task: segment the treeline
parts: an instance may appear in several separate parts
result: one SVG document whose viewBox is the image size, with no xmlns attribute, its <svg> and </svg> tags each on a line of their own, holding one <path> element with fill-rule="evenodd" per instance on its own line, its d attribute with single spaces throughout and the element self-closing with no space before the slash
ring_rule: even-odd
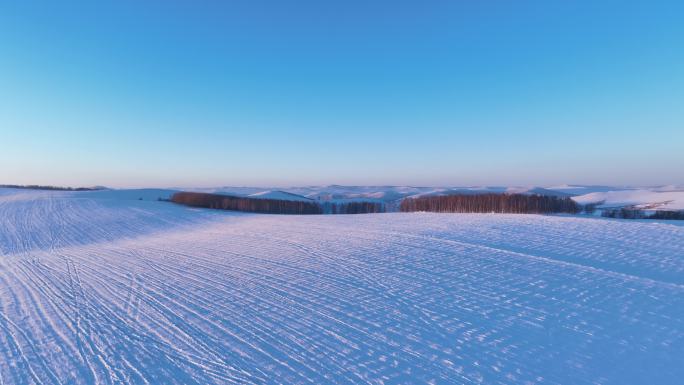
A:
<svg viewBox="0 0 684 385">
<path fill-rule="evenodd" d="M 255 198 L 196 192 L 179 192 L 172 195 L 169 201 L 194 207 L 261 213 L 282 214 L 350 214 L 381 213 L 386 211 L 385 205 L 380 202 L 359 201 L 345 202 L 335 202 L 297 201 Z"/>
<path fill-rule="evenodd" d="M 323 214 L 322 208 L 316 202 L 263 199 L 194 192 L 179 192 L 172 195 L 170 200 L 175 203 L 196 207 L 249 212 L 258 213 L 283 214 Z"/>
<path fill-rule="evenodd" d="M 650 219 L 673 220 L 684 220 L 684 211 L 672 211 L 658 210 L 654 212 L 646 212 L 640 209 L 629 207 L 622 207 L 624 208 L 603 209 L 600 216 L 611 218 L 634 219 Z"/>
<path fill-rule="evenodd" d="M 351 202 L 326 202 L 322 203 L 323 212 L 327 214 L 355 214 L 378 213 L 383 213 L 387 211 L 384 204 L 380 202 L 358 201 L 353 201 Z"/>
<path fill-rule="evenodd" d="M 4 184 L 6 185 L 0 185 L 0 188 L 26 189 L 39 190 L 67 191 L 88 191 L 103 190 L 103 187 L 79 187 L 75 188 L 69 187 L 51 186 L 47 185 L 10 185 Z"/>
<path fill-rule="evenodd" d="M 612 218 L 635 219 L 646 219 L 646 214 L 641 210 L 630 208 L 624 207 L 622 208 L 618 208 L 610 209 L 608 208 L 602 209 L 601 214 L 602 217 Z"/>
<path fill-rule="evenodd" d="M 429 196 L 404 199 L 400 205 L 400 212 L 407 212 L 424 211 L 431 212 L 468 213 L 512 213 L 523 214 L 568 213 L 577 214 L 583 208 L 569 197 L 562 197 L 539 195 L 486 193 L 488 194 L 462 194 L 438 196 Z"/>
</svg>

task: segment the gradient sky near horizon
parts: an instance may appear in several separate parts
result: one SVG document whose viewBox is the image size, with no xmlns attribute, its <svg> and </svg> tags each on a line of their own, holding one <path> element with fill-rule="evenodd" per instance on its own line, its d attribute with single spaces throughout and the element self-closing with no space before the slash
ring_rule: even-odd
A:
<svg viewBox="0 0 684 385">
<path fill-rule="evenodd" d="M 337 1 L 129 1 L 21 1 L 0 2 L 0 183 L 129 186 L 210 186 L 233 185 L 278 186 L 329 184 L 487 185 L 620 184 L 684 184 L 684 2 L 680 1 Z"/>
</svg>

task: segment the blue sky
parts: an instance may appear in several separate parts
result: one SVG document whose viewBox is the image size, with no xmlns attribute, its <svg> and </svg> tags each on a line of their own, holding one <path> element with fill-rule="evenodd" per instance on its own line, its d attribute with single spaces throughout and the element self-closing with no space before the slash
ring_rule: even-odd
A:
<svg viewBox="0 0 684 385">
<path fill-rule="evenodd" d="M 172 186 L 354 184 L 462 185 L 483 184 L 547 185 L 560 183 L 613 184 L 684 184 L 684 12 L 682 1 L 259 1 L 22 1 L 0 2 L 0 183 L 131 186 Z"/>
</svg>

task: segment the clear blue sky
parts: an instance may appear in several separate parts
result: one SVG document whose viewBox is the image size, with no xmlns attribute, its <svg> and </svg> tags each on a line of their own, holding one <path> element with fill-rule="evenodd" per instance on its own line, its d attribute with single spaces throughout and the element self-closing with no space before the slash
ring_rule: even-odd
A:
<svg viewBox="0 0 684 385">
<path fill-rule="evenodd" d="M 168 186 L 365 184 L 461 185 L 482 184 L 544 185 L 562 183 L 649 184 L 684 184 L 684 1 L 356 1 L 139 1 L 46 1 L 18 0 L 0 2 L 0 183 L 131 186 Z"/>
</svg>

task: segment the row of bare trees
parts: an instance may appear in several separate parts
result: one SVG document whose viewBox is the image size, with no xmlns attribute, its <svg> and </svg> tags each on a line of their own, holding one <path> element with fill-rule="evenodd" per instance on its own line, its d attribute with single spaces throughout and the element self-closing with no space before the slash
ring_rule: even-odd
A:
<svg viewBox="0 0 684 385">
<path fill-rule="evenodd" d="M 658 210 L 654 212 L 649 212 L 633 207 L 623 207 L 621 208 L 617 208 L 603 209 L 601 213 L 602 217 L 629 219 L 649 219 L 672 220 L 684 220 L 684 211 L 674 211 Z"/>
<path fill-rule="evenodd" d="M 173 202 L 190 206 L 216 209 L 240 211 L 259 213 L 284 214 L 323 214 L 321 207 L 316 202 L 264 199 L 223 195 L 206 193 L 190 192 L 179 192 L 172 195 L 170 200 Z"/>
<path fill-rule="evenodd" d="M 629 207 L 624 207 L 620 208 L 608 208 L 602 209 L 601 214 L 602 217 L 612 218 L 635 219 L 644 219 L 647 217 L 646 213 L 641 210 Z"/>
<path fill-rule="evenodd" d="M 378 213 L 387 212 L 384 204 L 380 202 L 360 201 L 353 201 L 351 202 L 326 202 L 322 203 L 324 213 L 329 214 L 355 214 Z"/>
<path fill-rule="evenodd" d="M 536 214 L 553 213 L 578 213 L 583 208 L 571 199 L 552 196 L 516 194 L 505 194 L 487 193 L 489 194 L 432 196 L 404 199 L 400 205 L 400 211 L 405 212 L 423 211 L 436 212 L 465 213 L 532 213 Z M 197 207 L 260 213 L 285 214 L 346 214 L 381 213 L 386 211 L 385 205 L 381 202 L 364 201 L 342 202 L 333 202 L 297 201 L 253 198 L 194 192 L 180 192 L 173 195 L 170 200 L 176 203 Z"/>
<path fill-rule="evenodd" d="M 651 219 L 655 219 L 676 220 L 684 220 L 684 210 L 672 211 L 659 210 L 649 216 L 648 218 Z"/>
<path fill-rule="evenodd" d="M 581 211 L 581 206 L 574 202 L 571 198 L 540 195 L 486 193 L 488 194 L 463 194 L 439 196 L 429 196 L 404 199 L 400 205 L 400 211 L 405 212 L 425 211 L 430 212 L 471 213 L 528 213 L 532 214 L 555 213 L 577 213 Z"/>
</svg>

